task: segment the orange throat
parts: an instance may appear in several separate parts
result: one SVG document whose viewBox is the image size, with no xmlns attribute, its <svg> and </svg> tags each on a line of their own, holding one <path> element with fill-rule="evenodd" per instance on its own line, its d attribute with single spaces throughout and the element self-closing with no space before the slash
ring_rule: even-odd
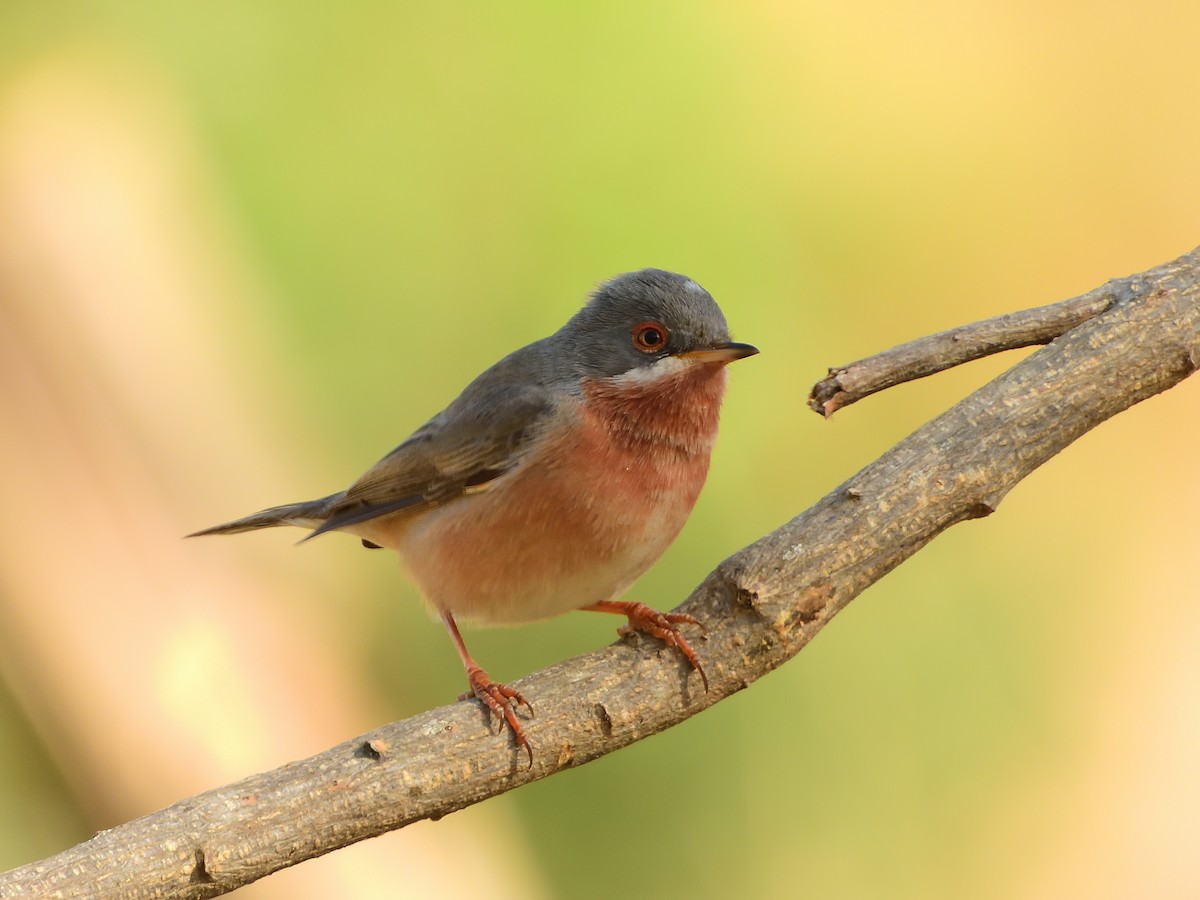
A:
<svg viewBox="0 0 1200 900">
<path fill-rule="evenodd" d="M 720 408 L 726 385 L 726 373 L 724 364 L 684 363 L 680 369 L 646 380 L 623 378 L 586 380 L 583 386 L 587 415 L 606 429 L 613 442 L 627 450 L 674 452 L 684 456 L 703 456 L 706 462 L 716 438 Z"/>
</svg>

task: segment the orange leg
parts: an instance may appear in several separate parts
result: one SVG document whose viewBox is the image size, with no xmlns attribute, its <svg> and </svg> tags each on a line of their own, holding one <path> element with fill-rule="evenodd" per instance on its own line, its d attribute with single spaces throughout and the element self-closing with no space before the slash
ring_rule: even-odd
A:
<svg viewBox="0 0 1200 900">
<path fill-rule="evenodd" d="M 644 632 L 678 649 L 701 678 L 706 692 L 709 688 L 707 678 L 696 653 L 680 633 L 677 625 L 682 624 L 700 625 L 699 621 L 690 615 L 673 613 L 661 613 L 641 603 L 626 601 L 602 601 L 582 608 L 582 610 L 625 615 L 629 622 L 618 629 L 618 634 L 623 637 L 633 632 Z"/>
<path fill-rule="evenodd" d="M 532 748 L 516 715 L 516 709 L 523 705 L 533 714 L 532 707 L 520 692 L 492 680 L 482 668 L 478 666 L 468 652 L 454 619 L 449 612 L 442 612 L 441 617 L 466 669 L 470 690 L 459 696 L 460 701 L 474 696 L 484 703 L 493 715 L 501 720 L 501 730 L 506 722 L 516 743 L 527 751 L 531 768 L 533 761 Z"/>
</svg>

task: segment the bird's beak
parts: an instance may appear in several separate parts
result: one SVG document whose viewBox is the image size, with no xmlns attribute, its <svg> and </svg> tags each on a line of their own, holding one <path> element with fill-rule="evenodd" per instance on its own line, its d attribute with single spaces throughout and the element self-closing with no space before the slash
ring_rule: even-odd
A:
<svg viewBox="0 0 1200 900">
<path fill-rule="evenodd" d="M 680 358 L 699 363 L 717 363 L 724 364 L 755 355 L 759 353 L 759 349 L 747 343 L 729 342 L 721 342 L 710 346 L 687 351 L 677 354 Z"/>
</svg>

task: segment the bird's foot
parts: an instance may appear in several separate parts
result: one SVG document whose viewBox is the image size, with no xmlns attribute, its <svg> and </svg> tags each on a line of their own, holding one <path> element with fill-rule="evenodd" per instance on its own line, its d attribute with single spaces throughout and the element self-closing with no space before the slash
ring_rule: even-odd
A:
<svg viewBox="0 0 1200 900">
<path fill-rule="evenodd" d="M 472 666 L 467 669 L 467 673 L 470 690 L 460 695 L 459 701 L 477 697 L 485 704 L 493 716 L 500 720 L 500 731 L 507 724 L 517 745 L 524 748 L 528 755 L 530 767 L 532 767 L 533 759 L 532 747 L 516 714 L 518 708 L 523 705 L 533 715 L 533 707 L 520 692 L 501 683 L 493 681 L 481 667 Z"/>
<path fill-rule="evenodd" d="M 625 601 L 605 601 L 586 608 L 590 610 L 626 615 L 628 623 L 618 629 L 618 634 L 623 637 L 636 632 L 648 634 L 679 650 L 694 671 L 698 673 L 707 692 L 710 688 L 697 654 L 680 632 L 678 626 L 682 624 L 701 625 L 699 621 L 690 615 L 679 613 L 662 613 L 642 603 Z"/>
</svg>

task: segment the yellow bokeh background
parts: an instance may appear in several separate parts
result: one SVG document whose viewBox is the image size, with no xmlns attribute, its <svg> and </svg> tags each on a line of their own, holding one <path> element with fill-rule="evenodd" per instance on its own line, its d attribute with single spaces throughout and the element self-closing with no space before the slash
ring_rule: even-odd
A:
<svg viewBox="0 0 1200 900">
<path fill-rule="evenodd" d="M 295 548 L 296 532 L 183 542 L 179 535 L 260 507 L 338 490 L 451 399 L 487 363 L 561 325 L 599 280 L 647 264 L 687 272 L 715 294 L 738 337 L 764 352 L 734 367 L 709 485 L 682 537 L 630 596 L 672 607 L 722 558 L 780 524 L 1017 357 L 989 360 L 882 394 L 823 423 L 803 402 L 825 368 L 961 322 L 1066 298 L 1175 257 L 1200 243 L 1199 5 L 1181 2 L 600 4 L 169 3 L 65 1 L 0 5 L 0 870 L 52 854 L 102 829 L 454 698 L 464 681 L 454 650 L 390 558 L 337 535 Z M 280 873 L 243 891 L 245 897 L 1161 897 L 1200 896 L 1200 638 L 1196 384 L 1187 383 L 1093 431 L 1026 481 L 986 520 L 956 527 L 865 594 L 789 666 L 685 725 L 580 769 Z M 524 628 L 467 631 L 473 654 L 506 681 L 614 639 L 608 617 L 568 616 Z"/>
</svg>

